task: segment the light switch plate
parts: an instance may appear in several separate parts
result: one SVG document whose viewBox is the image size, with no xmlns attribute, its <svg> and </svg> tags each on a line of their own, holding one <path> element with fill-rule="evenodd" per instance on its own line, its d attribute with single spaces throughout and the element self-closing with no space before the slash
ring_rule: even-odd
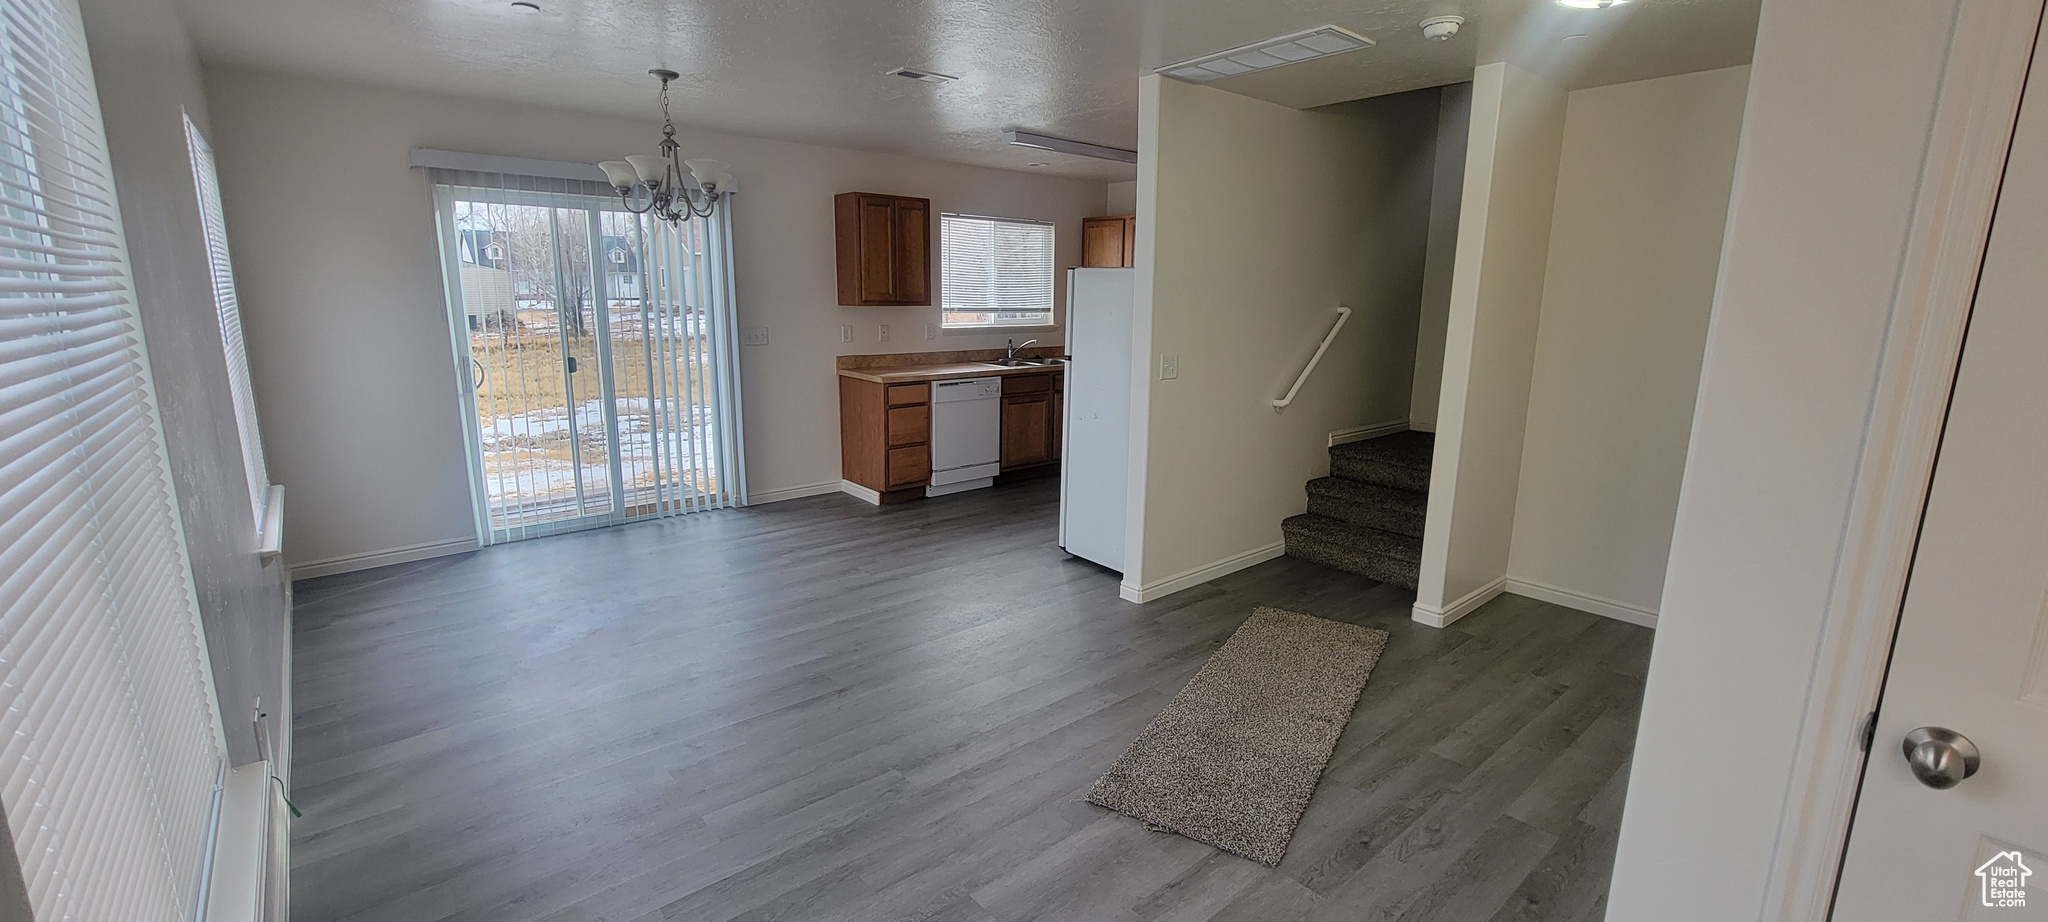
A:
<svg viewBox="0 0 2048 922">
<path fill-rule="evenodd" d="M 891 337 L 889 324 L 880 324 L 878 327 L 878 342 L 889 342 Z"/>
<path fill-rule="evenodd" d="M 1178 377 L 1178 354 L 1161 354 L 1159 361 L 1159 380 L 1172 380 Z"/>
<path fill-rule="evenodd" d="M 937 325 L 928 323 L 924 325 L 924 337 L 927 342 L 936 339 Z"/>
<path fill-rule="evenodd" d="M 840 342 L 845 343 L 849 343 L 853 342 L 853 327 L 849 324 L 844 324 L 840 326 Z"/>
<path fill-rule="evenodd" d="M 746 346 L 765 346 L 769 344 L 769 329 L 764 326 L 741 327 L 741 345 Z"/>
</svg>

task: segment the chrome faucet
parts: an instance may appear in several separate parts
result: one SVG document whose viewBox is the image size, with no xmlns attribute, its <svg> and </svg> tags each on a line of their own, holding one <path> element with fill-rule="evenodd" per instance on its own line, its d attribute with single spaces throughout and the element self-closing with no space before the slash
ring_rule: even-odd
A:
<svg viewBox="0 0 2048 922">
<path fill-rule="evenodd" d="M 1017 361 L 1017 353 L 1019 349 L 1035 344 L 1038 340 L 1034 339 L 1028 340 L 1021 345 L 1016 344 L 1014 338 L 1010 338 L 1008 342 L 1006 361 L 1013 363 Z"/>
</svg>

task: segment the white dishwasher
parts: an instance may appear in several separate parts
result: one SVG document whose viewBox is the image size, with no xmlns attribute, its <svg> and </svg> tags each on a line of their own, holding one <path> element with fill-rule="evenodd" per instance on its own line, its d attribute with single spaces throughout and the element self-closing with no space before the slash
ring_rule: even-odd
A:
<svg viewBox="0 0 2048 922">
<path fill-rule="evenodd" d="M 937 496 L 991 486 L 1000 468 L 1000 431 L 1001 377 L 988 377 L 934 381 L 933 385 L 930 445 L 932 473 L 926 496 Z"/>
</svg>

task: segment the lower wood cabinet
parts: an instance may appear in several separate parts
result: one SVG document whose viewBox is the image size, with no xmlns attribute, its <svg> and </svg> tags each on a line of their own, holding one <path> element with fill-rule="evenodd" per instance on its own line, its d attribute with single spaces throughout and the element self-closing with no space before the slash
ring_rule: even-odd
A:
<svg viewBox="0 0 2048 922">
<path fill-rule="evenodd" d="M 930 480 L 931 383 L 925 382 L 885 384 L 844 376 L 839 376 L 842 478 L 878 494 L 882 503 L 921 498 Z M 1056 472 L 1061 448 L 1064 374 L 1059 372 L 1035 372 L 1004 375 L 1000 403 L 1000 470 L 1004 479 L 1023 479 Z"/>
<path fill-rule="evenodd" d="M 930 384 L 921 383 L 887 385 L 843 376 L 839 377 L 842 478 L 880 494 L 884 503 L 921 497 L 930 477 Z"/>
<path fill-rule="evenodd" d="M 1001 414 L 1001 469 L 1006 474 L 1050 465 L 1059 459 L 1060 414 L 1063 394 L 1063 374 L 1019 374 L 1006 377 L 1004 381 Z"/>
</svg>

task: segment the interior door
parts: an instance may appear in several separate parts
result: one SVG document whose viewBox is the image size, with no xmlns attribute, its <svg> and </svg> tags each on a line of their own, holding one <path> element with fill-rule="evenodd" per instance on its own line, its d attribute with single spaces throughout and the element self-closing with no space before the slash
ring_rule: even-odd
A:
<svg viewBox="0 0 2048 922">
<path fill-rule="evenodd" d="M 1835 920 L 2048 920 L 2048 53 L 2037 47 L 1996 212 L 1836 898 Z"/>
</svg>

